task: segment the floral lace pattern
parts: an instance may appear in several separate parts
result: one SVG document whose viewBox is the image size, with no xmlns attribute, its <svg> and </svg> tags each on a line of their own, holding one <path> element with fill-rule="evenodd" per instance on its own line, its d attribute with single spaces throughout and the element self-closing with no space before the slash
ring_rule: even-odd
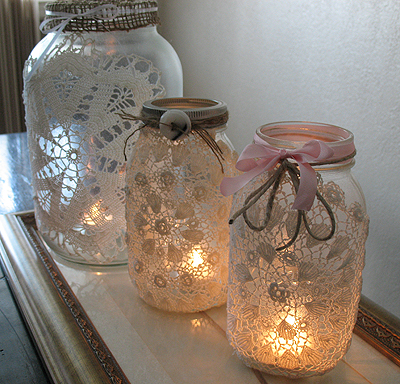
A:
<svg viewBox="0 0 400 384">
<path fill-rule="evenodd" d="M 149 304 L 165 310 L 179 312 L 194 312 L 221 305 L 226 302 L 228 270 L 228 253 L 229 233 L 228 222 L 231 200 L 223 197 L 219 191 L 219 184 L 224 176 L 217 158 L 203 140 L 198 135 L 190 134 L 180 141 L 172 141 L 165 138 L 157 131 L 147 128 L 142 130 L 132 153 L 132 162 L 127 165 L 127 208 L 126 212 L 128 253 L 130 275 L 141 297 Z M 218 132 L 215 138 L 224 155 L 224 167 L 225 175 L 231 175 L 236 156 Z"/>
<path fill-rule="evenodd" d="M 369 220 L 360 203 L 353 201 L 350 192 L 347 202 L 345 192 L 333 181 L 325 183 L 319 175 L 319 191 L 329 204 L 335 216 L 336 232 L 331 240 L 319 241 L 313 238 L 302 223 L 299 235 L 293 245 L 281 251 L 275 250 L 291 238 L 297 223 L 297 212 L 290 209 L 293 204 L 295 195 L 290 179 L 286 175 L 277 192 L 272 214 L 272 220 L 263 232 L 254 231 L 247 227 L 242 217 L 238 218 L 231 227 L 230 264 L 230 278 L 228 294 L 228 338 L 240 358 L 249 366 L 274 374 L 288 376 L 292 378 L 321 374 L 333 368 L 349 347 L 360 295 L 365 248 Z M 329 233 L 331 222 L 323 205 L 316 200 L 307 215 L 313 233 L 321 237 Z M 268 193 L 265 195 L 247 212 L 254 223 L 263 220 Z M 233 202 L 233 213 L 241 207 L 246 196 L 257 187 L 254 181 L 246 186 Z M 263 174 L 264 181 L 259 181 L 260 185 L 269 177 Z"/>
<path fill-rule="evenodd" d="M 122 120 L 117 114 L 121 110 L 135 114 L 139 112 L 144 101 L 164 96 L 165 91 L 160 82 L 160 74 L 150 61 L 134 55 L 106 54 L 98 50 L 94 40 L 83 38 L 79 33 L 71 33 L 58 43 L 45 58 L 42 66 L 25 86 L 24 93 L 34 191 L 35 213 L 39 229 L 50 246 L 55 249 L 64 257 L 72 261 L 90 264 L 118 264 L 127 261 L 124 212 L 125 194 L 125 172 L 124 145 L 130 133 L 137 127 L 137 123 Z M 27 61 L 27 69 L 35 62 L 32 58 Z"/>
</svg>

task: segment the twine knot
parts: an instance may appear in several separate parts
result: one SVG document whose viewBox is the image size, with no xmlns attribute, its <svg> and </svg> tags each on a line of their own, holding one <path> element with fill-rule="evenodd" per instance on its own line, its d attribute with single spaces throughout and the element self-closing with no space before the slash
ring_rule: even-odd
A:
<svg viewBox="0 0 400 384">
<path fill-rule="evenodd" d="M 52 39 L 48 44 L 39 57 L 26 77 L 25 81 L 29 82 L 31 78 L 38 68 L 43 61 L 45 56 L 49 51 L 70 21 L 76 18 L 80 18 L 84 17 L 93 16 L 93 18 L 98 18 L 104 20 L 111 20 L 115 18 L 119 15 L 120 11 L 114 4 L 103 4 L 82 13 L 53 12 L 52 13 L 55 18 L 43 20 L 39 27 L 42 32 L 46 34 L 53 32 L 56 32 Z M 62 20 L 62 22 L 50 29 L 46 29 L 46 25 L 55 21 L 53 20 Z"/>
</svg>

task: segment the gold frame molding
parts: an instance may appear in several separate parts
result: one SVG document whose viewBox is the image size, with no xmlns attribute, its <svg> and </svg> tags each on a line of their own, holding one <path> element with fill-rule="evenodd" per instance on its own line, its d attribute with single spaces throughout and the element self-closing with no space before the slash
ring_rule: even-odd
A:
<svg viewBox="0 0 400 384">
<path fill-rule="evenodd" d="M 4 268 L 14 295 L 50 376 L 55 383 L 68 383 L 75 384 L 100 383 L 129 384 L 128 380 L 107 346 L 97 331 L 50 254 L 46 249 L 38 233 L 33 212 L 18 213 L 0 216 L 0 252 Z M 58 313 L 62 316 L 53 316 Z"/>
<path fill-rule="evenodd" d="M 0 253 L 6 274 L 21 311 L 51 377 L 55 383 L 69 383 L 73 384 L 93 382 L 127 384 L 129 381 L 91 321 L 43 243 L 37 230 L 33 211 L 0 216 Z M 400 320 L 378 306 L 362 295 L 354 332 L 395 363 L 400 366 Z M 63 314 L 55 317 L 54 313 Z"/>
<path fill-rule="evenodd" d="M 360 302 L 356 324 L 354 329 L 354 333 L 363 339 L 400 367 L 400 320 L 388 312 L 366 297 L 362 295 Z"/>
</svg>

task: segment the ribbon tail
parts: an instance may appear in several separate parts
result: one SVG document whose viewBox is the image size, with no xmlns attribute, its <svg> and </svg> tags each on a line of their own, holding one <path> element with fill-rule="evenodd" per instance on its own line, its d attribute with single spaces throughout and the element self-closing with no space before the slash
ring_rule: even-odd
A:
<svg viewBox="0 0 400 384">
<path fill-rule="evenodd" d="M 313 204 L 317 190 L 317 179 L 315 170 L 307 163 L 299 163 L 300 173 L 300 181 L 299 186 L 295 200 L 292 209 L 299 210 L 309 211 Z"/>
</svg>

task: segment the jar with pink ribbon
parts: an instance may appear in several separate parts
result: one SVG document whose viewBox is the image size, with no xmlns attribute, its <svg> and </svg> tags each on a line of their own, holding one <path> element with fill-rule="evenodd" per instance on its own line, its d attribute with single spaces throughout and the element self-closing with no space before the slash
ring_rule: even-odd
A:
<svg viewBox="0 0 400 384">
<path fill-rule="evenodd" d="M 229 281 L 228 292 L 228 338 L 239 357 L 249 366 L 273 374 L 296 378 L 322 374 L 334 368 L 349 348 L 356 318 L 361 290 L 365 250 L 369 222 L 363 192 L 351 172 L 356 152 L 353 134 L 344 128 L 316 123 L 289 122 L 264 125 L 257 130 L 253 143 L 246 147 L 239 158 L 236 167 L 243 173 L 234 178 L 224 178 L 220 190 L 225 196 L 235 193 L 231 212 Z"/>
</svg>

